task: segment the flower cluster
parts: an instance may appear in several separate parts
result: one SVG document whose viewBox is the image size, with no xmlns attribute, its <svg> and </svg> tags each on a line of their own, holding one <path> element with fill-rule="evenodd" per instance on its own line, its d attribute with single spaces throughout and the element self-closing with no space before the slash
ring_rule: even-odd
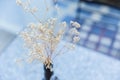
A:
<svg viewBox="0 0 120 80">
<path fill-rule="evenodd" d="M 26 12 L 31 12 L 32 13 L 37 12 L 38 8 L 37 10 L 37 7 L 32 7 L 31 9 L 30 3 L 31 1 L 30 0 L 26 0 L 26 2 L 24 2 L 21 0 L 16 0 L 17 5 L 21 6 Z"/>
<path fill-rule="evenodd" d="M 64 33 L 66 29 L 66 24 L 67 26 L 66 22 L 57 23 L 57 19 L 55 18 L 51 18 L 53 19 L 49 19 L 47 22 L 43 23 L 39 23 L 35 24 L 34 23 L 30 23 L 27 28 L 23 31 L 21 32 L 21 36 L 24 40 L 25 41 L 25 45 L 29 50 L 29 54 L 31 59 L 29 60 L 33 61 L 35 59 L 42 61 L 47 67 L 48 68 L 50 68 L 50 64 L 51 64 L 53 59 L 58 55 L 65 52 L 62 51 L 65 50 L 66 47 L 69 51 L 70 48 L 68 48 L 73 46 L 71 46 L 67 47 L 65 43 L 64 47 L 58 50 L 57 48 L 60 42 L 63 37 Z M 79 41 L 79 37 L 73 37 L 73 42 L 77 42 Z M 75 33 L 77 32 L 71 32 L 77 35 L 79 35 Z"/>
<path fill-rule="evenodd" d="M 64 37 L 65 39 L 66 40 L 72 43 L 77 44 L 79 42 L 80 38 L 80 32 L 78 31 L 80 28 L 80 24 L 78 22 L 74 21 L 70 21 L 70 24 L 66 33 L 65 32 L 66 36 Z"/>
<path fill-rule="evenodd" d="M 72 32 L 73 36 L 73 41 L 72 39 L 73 43 L 77 43 L 80 39 L 80 34 L 77 29 L 80 28 L 80 24 L 77 22 L 71 21 L 70 23 L 72 27 L 70 31 L 71 34 Z"/>
<path fill-rule="evenodd" d="M 39 22 L 38 20 L 38 23 L 30 23 L 25 30 L 20 33 L 22 34 L 20 34 L 24 41 L 25 41 L 25 45 L 28 49 L 30 58 L 29 61 L 32 62 L 34 60 L 38 60 L 45 64 L 47 69 L 52 67 L 50 66 L 54 58 L 61 54 L 65 53 L 74 47 L 75 46 L 71 43 L 68 45 L 67 43 L 63 45 L 63 47 L 62 48 L 58 48 L 58 47 L 60 43 L 63 38 L 65 32 L 67 28 L 66 29 L 67 25 L 66 22 L 60 22 L 60 24 L 56 18 L 51 18 L 44 22 Z M 69 29 L 69 33 L 73 43 L 77 43 L 80 39 L 79 34 L 80 34 L 77 30 L 77 28 L 80 28 L 80 24 L 76 22 L 72 21 L 71 20 L 70 24 L 72 27 L 73 28 Z M 24 5 L 21 0 L 16 0 L 17 4 L 21 6 L 28 11 L 32 13 L 37 11 L 37 8 L 32 8 L 32 9 L 25 6 Z M 29 3 L 29 2 L 30 1 L 26 2 Z"/>
</svg>

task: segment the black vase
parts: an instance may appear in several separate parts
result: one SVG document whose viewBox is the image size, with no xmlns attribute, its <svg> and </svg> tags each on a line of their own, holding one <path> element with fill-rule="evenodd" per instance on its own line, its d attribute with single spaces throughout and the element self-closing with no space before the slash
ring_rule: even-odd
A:
<svg viewBox="0 0 120 80">
<path fill-rule="evenodd" d="M 53 72 L 50 68 L 46 68 L 46 65 L 44 65 L 44 80 L 51 80 L 52 74 L 53 76 Z M 53 68 L 53 64 L 50 64 L 51 68 Z"/>
</svg>

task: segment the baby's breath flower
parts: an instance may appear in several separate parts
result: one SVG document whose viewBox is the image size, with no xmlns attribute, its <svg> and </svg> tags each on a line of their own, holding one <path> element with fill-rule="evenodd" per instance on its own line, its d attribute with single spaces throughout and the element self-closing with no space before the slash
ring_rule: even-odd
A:
<svg viewBox="0 0 120 80">
<path fill-rule="evenodd" d="M 79 34 L 79 33 L 76 28 L 71 28 L 69 32 L 70 34 L 74 35 Z"/>
<path fill-rule="evenodd" d="M 27 2 L 23 2 L 20 0 L 16 0 L 16 3 L 22 7 L 25 11 L 30 12 L 39 23 L 30 23 L 27 28 L 23 31 L 21 32 L 21 36 L 25 42 L 25 47 L 28 48 L 29 54 L 28 56 L 30 56 L 29 61 L 30 62 L 35 61 L 33 60 L 38 60 L 42 62 L 46 67 L 47 68 L 51 68 L 51 63 L 52 65 L 53 60 L 56 56 L 67 52 L 63 51 L 65 50 L 69 50 L 75 46 L 71 45 L 67 45 L 69 46 L 67 48 L 65 43 L 61 49 L 58 48 L 59 44 L 63 37 L 66 30 L 67 29 L 65 29 L 67 25 L 66 22 L 62 22 L 58 23 L 57 20 L 57 18 L 53 18 L 49 19 L 45 22 L 41 22 L 41 20 L 39 20 L 39 18 L 35 15 L 35 11 L 36 13 L 38 9 L 35 7 L 31 8 L 30 3 L 31 3 L 30 0 L 25 1 Z M 79 35 L 79 33 L 76 28 L 79 28 L 80 26 L 80 24 L 76 22 L 72 21 L 70 23 L 72 27 L 74 28 L 70 29 L 69 33 L 73 35 L 70 35 L 71 39 L 75 43 L 79 41 L 80 40 Z M 59 10 L 58 5 L 55 6 L 56 10 Z M 48 9 L 47 5 L 46 8 Z M 57 0 L 53 0 L 55 1 Z"/>
<path fill-rule="evenodd" d="M 64 27 L 68 26 L 67 25 L 65 21 L 63 22 L 62 23 L 63 28 Z"/>
<path fill-rule="evenodd" d="M 16 4 L 18 5 L 22 5 L 22 1 L 20 0 L 16 0 Z"/>
<path fill-rule="evenodd" d="M 75 35 L 79 36 L 80 34 L 80 32 L 76 31 Z"/>
<path fill-rule="evenodd" d="M 58 18 L 53 18 L 48 20 L 51 25 L 54 25 L 56 23 L 57 19 Z"/>
<path fill-rule="evenodd" d="M 73 36 L 73 42 L 76 43 L 80 40 L 80 37 L 79 36 L 75 36 L 74 38 Z"/>
<path fill-rule="evenodd" d="M 78 22 L 70 21 L 70 23 L 73 27 L 78 28 L 80 28 L 80 24 Z"/>
<path fill-rule="evenodd" d="M 34 13 L 38 11 L 38 9 L 39 8 L 35 7 L 31 9 L 31 12 Z"/>
<path fill-rule="evenodd" d="M 66 22 L 57 23 L 57 19 L 55 18 L 51 18 L 53 19 L 49 19 L 47 22 L 43 23 L 39 23 L 35 24 L 36 23 L 31 23 L 29 24 L 27 29 L 26 29 L 22 32 L 21 33 L 22 37 L 25 42 L 26 46 L 30 51 L 32 55 L 31 54 L 31 58 L 34 58 L 29 60 L 32 61 L 35 59 L 40 60 L 45 64 L 47 68 L 50 68 L 50 65 L 52 61 L 52 56 L 53 58 L 55 53 L 56 55 L 56 50 L 59 43 L 62 38 L 62 37 L 64 34 L 65 30 Z M 54 30 L 58 25 L 63 26 L 65 26 L 63 27 L 58 28 L 58 32 L 55 33 Z M 57 25 L 54 25 L 55 24 Z"/>
<path fill-rule="evenodd" d="M 25 42 L 26 46 L 30 51 L 31 57 L 29 61 L 31 62 L 32 61 L 36 59 L 41 61 L 42 62 L 46 65 L 46 68 L 50 68 L 53 58 L 62 53 L 65 53 L 60 50 L 57 50 L 58 44 L 60 43 L 60 41 L 63 37 L 65 30 L 66 22 L 57 23 L 57 19 L 55 18 L 51 18 L 53 19 L 49 19 L 47 22 L 43 23 L 31 23 L 29 24 L 27 29 L 26 29 L 22 32 L 21 33 L 22 37 Z M 77 43 L 80 39 L 79 37 L 79 33 L 76 28 L 72 28 L 70 31 L 71 34 L 76 35 L 73 38 L 73 43 Z M 69 49 L 73 49 L 73 46 L 69 45 L 70 46 L 66 47 L 69 51 Z M 60 26 L 62 27 L 58 28 L 58 32 L 54 32 L 54 28 L 56 31 L 56 27 L 57 27 Z M 63 50 L 64 52 L 65 48 L 63 48 Z M 57 54 L 56 50 L 57 51 L 59 52 Z"/>
<path fill-rule="evenodd" d="M 28 23 L 28 27 L 31 27 L 29 28 L 34 29 L 36 25 L 34 23 L 30 23 L 29 25 Z"/>
</svg>

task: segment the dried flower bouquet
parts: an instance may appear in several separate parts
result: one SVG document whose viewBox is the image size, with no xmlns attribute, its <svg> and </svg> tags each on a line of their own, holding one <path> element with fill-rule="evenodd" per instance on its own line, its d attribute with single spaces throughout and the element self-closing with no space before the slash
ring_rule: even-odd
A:
<svg viewBox="0 0 120 80">
<path fill-rule="evenodd" d="M 80 28 L 80 24 L 76 22 L 72 21 L 71 21 L 69 26 L 73 27 L 72 28 L 68 28 L 67 24 L 65 23 L 67 22 L 58 22 L 57 18 L 51 18 L 47 20 L 44 22 L 40 21 L 40 19 L 34 14 L 37 10 L 37 8 L 30 8 L 30 0 L 26 0 L 26 2 L 22 2 L 21 0 L 16 0 L 16 3 L 21 6 L 24 10 L 31 13 L 35 18 L 38 22 L 36 23 L 30 23 L 25 30 L 22 31 L 20 35 L 21 35 L 21 36 L 25 42 L 25 45 L 28 49 L 30 58 L 29 61 L 31 62 L 35 60 L 39 60 L 40 61 L 45 65 L 46 69 L 48 69 L 52 70 L 52 65 L 50 64 L 53 64 L 53 61 L 58 55 L 66 53 L 68 51 L 74 47 L 74 43 L 75 45 L 80 39 L 80 34 L 77 30 L 77 28 Z M 60 43 L 63 38 L 63 37 L 66 32 L 66 30 L 69 35 L 71 44 L 70 42 L 68 45 L 67 43 L 65 44 L 64 45 L 62 48 L 58 48 L 58 47 Z"/>
</svg>

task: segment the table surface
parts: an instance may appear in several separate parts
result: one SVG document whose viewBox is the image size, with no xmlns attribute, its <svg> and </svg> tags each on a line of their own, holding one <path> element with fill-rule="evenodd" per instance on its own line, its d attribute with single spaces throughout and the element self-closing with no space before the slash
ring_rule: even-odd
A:
<svg viewBox="0 0 120 80">
<path fill-rule="evenodd" d="M 120 61 L 117 60 L 113 58 L 111 58 L 107 56 L 100 54 L 99 53 L 92 50 L 87 49 L 82 47 L 76 47 L 76 49 L 70 53 L 67 53 L 60 56 L 55 59 L 54 64 L 54 75 L 59 77 L 58 78 L 61 80 L 98 80 L 119 80 L 120 78 L 119 73 L 120 75 L 120 70 L 119 65 L 120 67 Z M 23 42 L 20 38 L 16 38 L 14 42 L 9 46 L 6 51 L 4 51 L 0 57 L 0 80 L 42 80 L 43 76 L 43 66 L 41 63 L 37 62 L 32 63 L 30 64 L 25 61 L 23 61 L 18 64 L 16 61 L 16 59 L 22 59 L 20 58 L 26 59 L 25 54 L 26 53 L 23 47 Z M 64 45 L 64 42 L 62 42 L 61 45 L 61 47 L 63 43 Z"/>
</svg>

